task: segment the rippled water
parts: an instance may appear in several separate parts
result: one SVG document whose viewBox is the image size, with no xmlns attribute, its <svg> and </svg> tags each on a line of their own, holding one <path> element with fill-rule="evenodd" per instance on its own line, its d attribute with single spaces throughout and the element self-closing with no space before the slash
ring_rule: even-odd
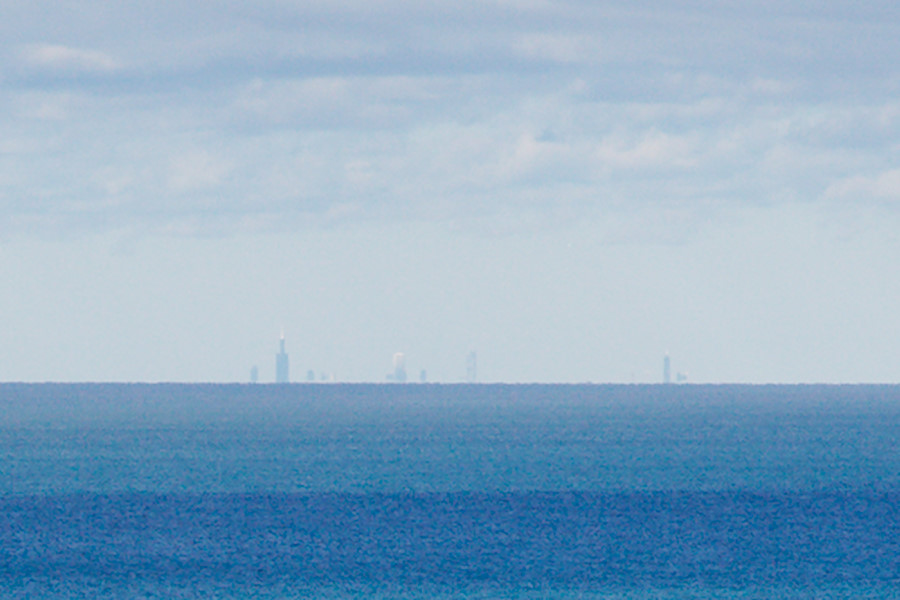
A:
<svg viewBox="0 0 900 600">
<path fill-rule="evenodd" d="M 0 385 L 0 592 L 4 597 L 411 598 L 750 598 L 897 597 L 900 568 L 900 455 L 894 443 L 900 430 L 900 388 L 889 386 L 531 386 L 345 385 L 238 386 L 20 385 Z"/>
</svg>

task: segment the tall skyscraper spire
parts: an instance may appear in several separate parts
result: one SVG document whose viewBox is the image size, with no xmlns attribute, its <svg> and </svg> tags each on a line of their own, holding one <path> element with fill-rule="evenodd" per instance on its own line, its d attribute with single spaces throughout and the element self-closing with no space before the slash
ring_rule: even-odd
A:
<svg viewBox="0 0 900 600">
<path fill-rule="evenodd" d="M 289 383 L 289 357 L 285 350 L 285 338 L 283 330 L 280 339 L 280 350 L 276 357 L 276 383 Z"/>
<path fill-rule="evenodd" d="M 477 357 L 476 352 L 472 351 L 467 355 L 466 362 L 466 381 L 469 383 L 475 383 L 477 380 Z"/>
<path fill-rule="evenodd" d="M 404 353 L 398 352 L 393 355 L 393 365 L 394 369 L 392 374 L 388 379 L 398 383 L 405 383 L 407 379 L 407 376 L 405 364 L 405 358 Z"/>
</svg>

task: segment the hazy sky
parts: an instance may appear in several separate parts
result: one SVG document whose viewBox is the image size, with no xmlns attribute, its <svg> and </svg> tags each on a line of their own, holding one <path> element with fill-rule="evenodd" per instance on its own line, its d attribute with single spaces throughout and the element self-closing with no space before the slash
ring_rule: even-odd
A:
<svg viewBox="0 0 900 600">
<path fill-rule="evenodd" d="M 0 2 L 0 380 L 247 381 L 253 364 L 271 382 L 280 331 L 284 330 L 295 381 L 309 369 L 347 381 L 384 381 L 395 352 L 404 351 L 412 378 L 425 368 L 431 381 L 461 381 L 468 352 L 476 351 L 482 381 L 659 382 L 664 354 L 694 382 L 879 382 L 900 380 L 900 6 L 896 2 L 702 1 L 292 1 L 288 0 Z"/>
</svg>

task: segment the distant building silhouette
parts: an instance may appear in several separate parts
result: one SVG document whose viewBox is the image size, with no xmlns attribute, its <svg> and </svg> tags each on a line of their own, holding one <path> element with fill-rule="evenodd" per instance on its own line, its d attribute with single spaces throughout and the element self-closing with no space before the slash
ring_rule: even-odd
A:
<svg viewBox="0 0 900 600">
<path fill-rule="evenodd" d="M 258 371 L 258 367 L 255 365 L 251 368 L 250 373 L 250 382 L 254 384 L 258 382 L 259 375 Z"/>
<path fill-rule="evenodd" d="M 306 380 L 309 382 L 315 382 L 316 380 L 315 374 L 314 370 L 311 369 L 307 371 Z"/>
<path fill-rule="evenodd" d="M 427 381 L 427 372 L 424 368 L 420 371 L 420 375 L 419 379 L 421 383 L 426 383 Z"/>
<path fill-rule="evenodd" d="M 289 357 L 285 350 L 285 340 L 283 332 L 280 339 L 280 350 L 276 357 L 276 383 L 289 383 Z"/>
<path fill-rule="evenodd" d="M 469 383 L 475 383 L 477 380 L 477 357 L 476 352 L 472 351 L 467 355 L 466 364 L 466 381 Z"/>
<path fill-rule="evenodd" d="M 670 358 L 667 352 L 664 358 L 663 365 L 663 383 L 667 384 L 671 383 L 671 369 Z"/>
<path fill-rule="evenodd" d="M 407 379 L 405 364 L 405 357 L 403 353 L 399 352 L 394 354 L 393 359 L 393 372 L 387 376 L 388 381 L 391 381 L 399 383 L 405 383 Z"/>
</svg>

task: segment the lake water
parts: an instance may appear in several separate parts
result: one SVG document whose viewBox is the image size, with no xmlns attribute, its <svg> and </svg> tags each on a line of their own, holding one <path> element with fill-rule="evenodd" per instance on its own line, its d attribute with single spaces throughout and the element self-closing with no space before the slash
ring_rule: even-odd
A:
<svg viewBox="0 0 900 600">
<path fill-rule="evenodd" d="M 15 598 L 896 598 L 900 591 L 900 386 L 238 385 L 44 385 L 0 384 L 0 596 Z"/>
</svg>

